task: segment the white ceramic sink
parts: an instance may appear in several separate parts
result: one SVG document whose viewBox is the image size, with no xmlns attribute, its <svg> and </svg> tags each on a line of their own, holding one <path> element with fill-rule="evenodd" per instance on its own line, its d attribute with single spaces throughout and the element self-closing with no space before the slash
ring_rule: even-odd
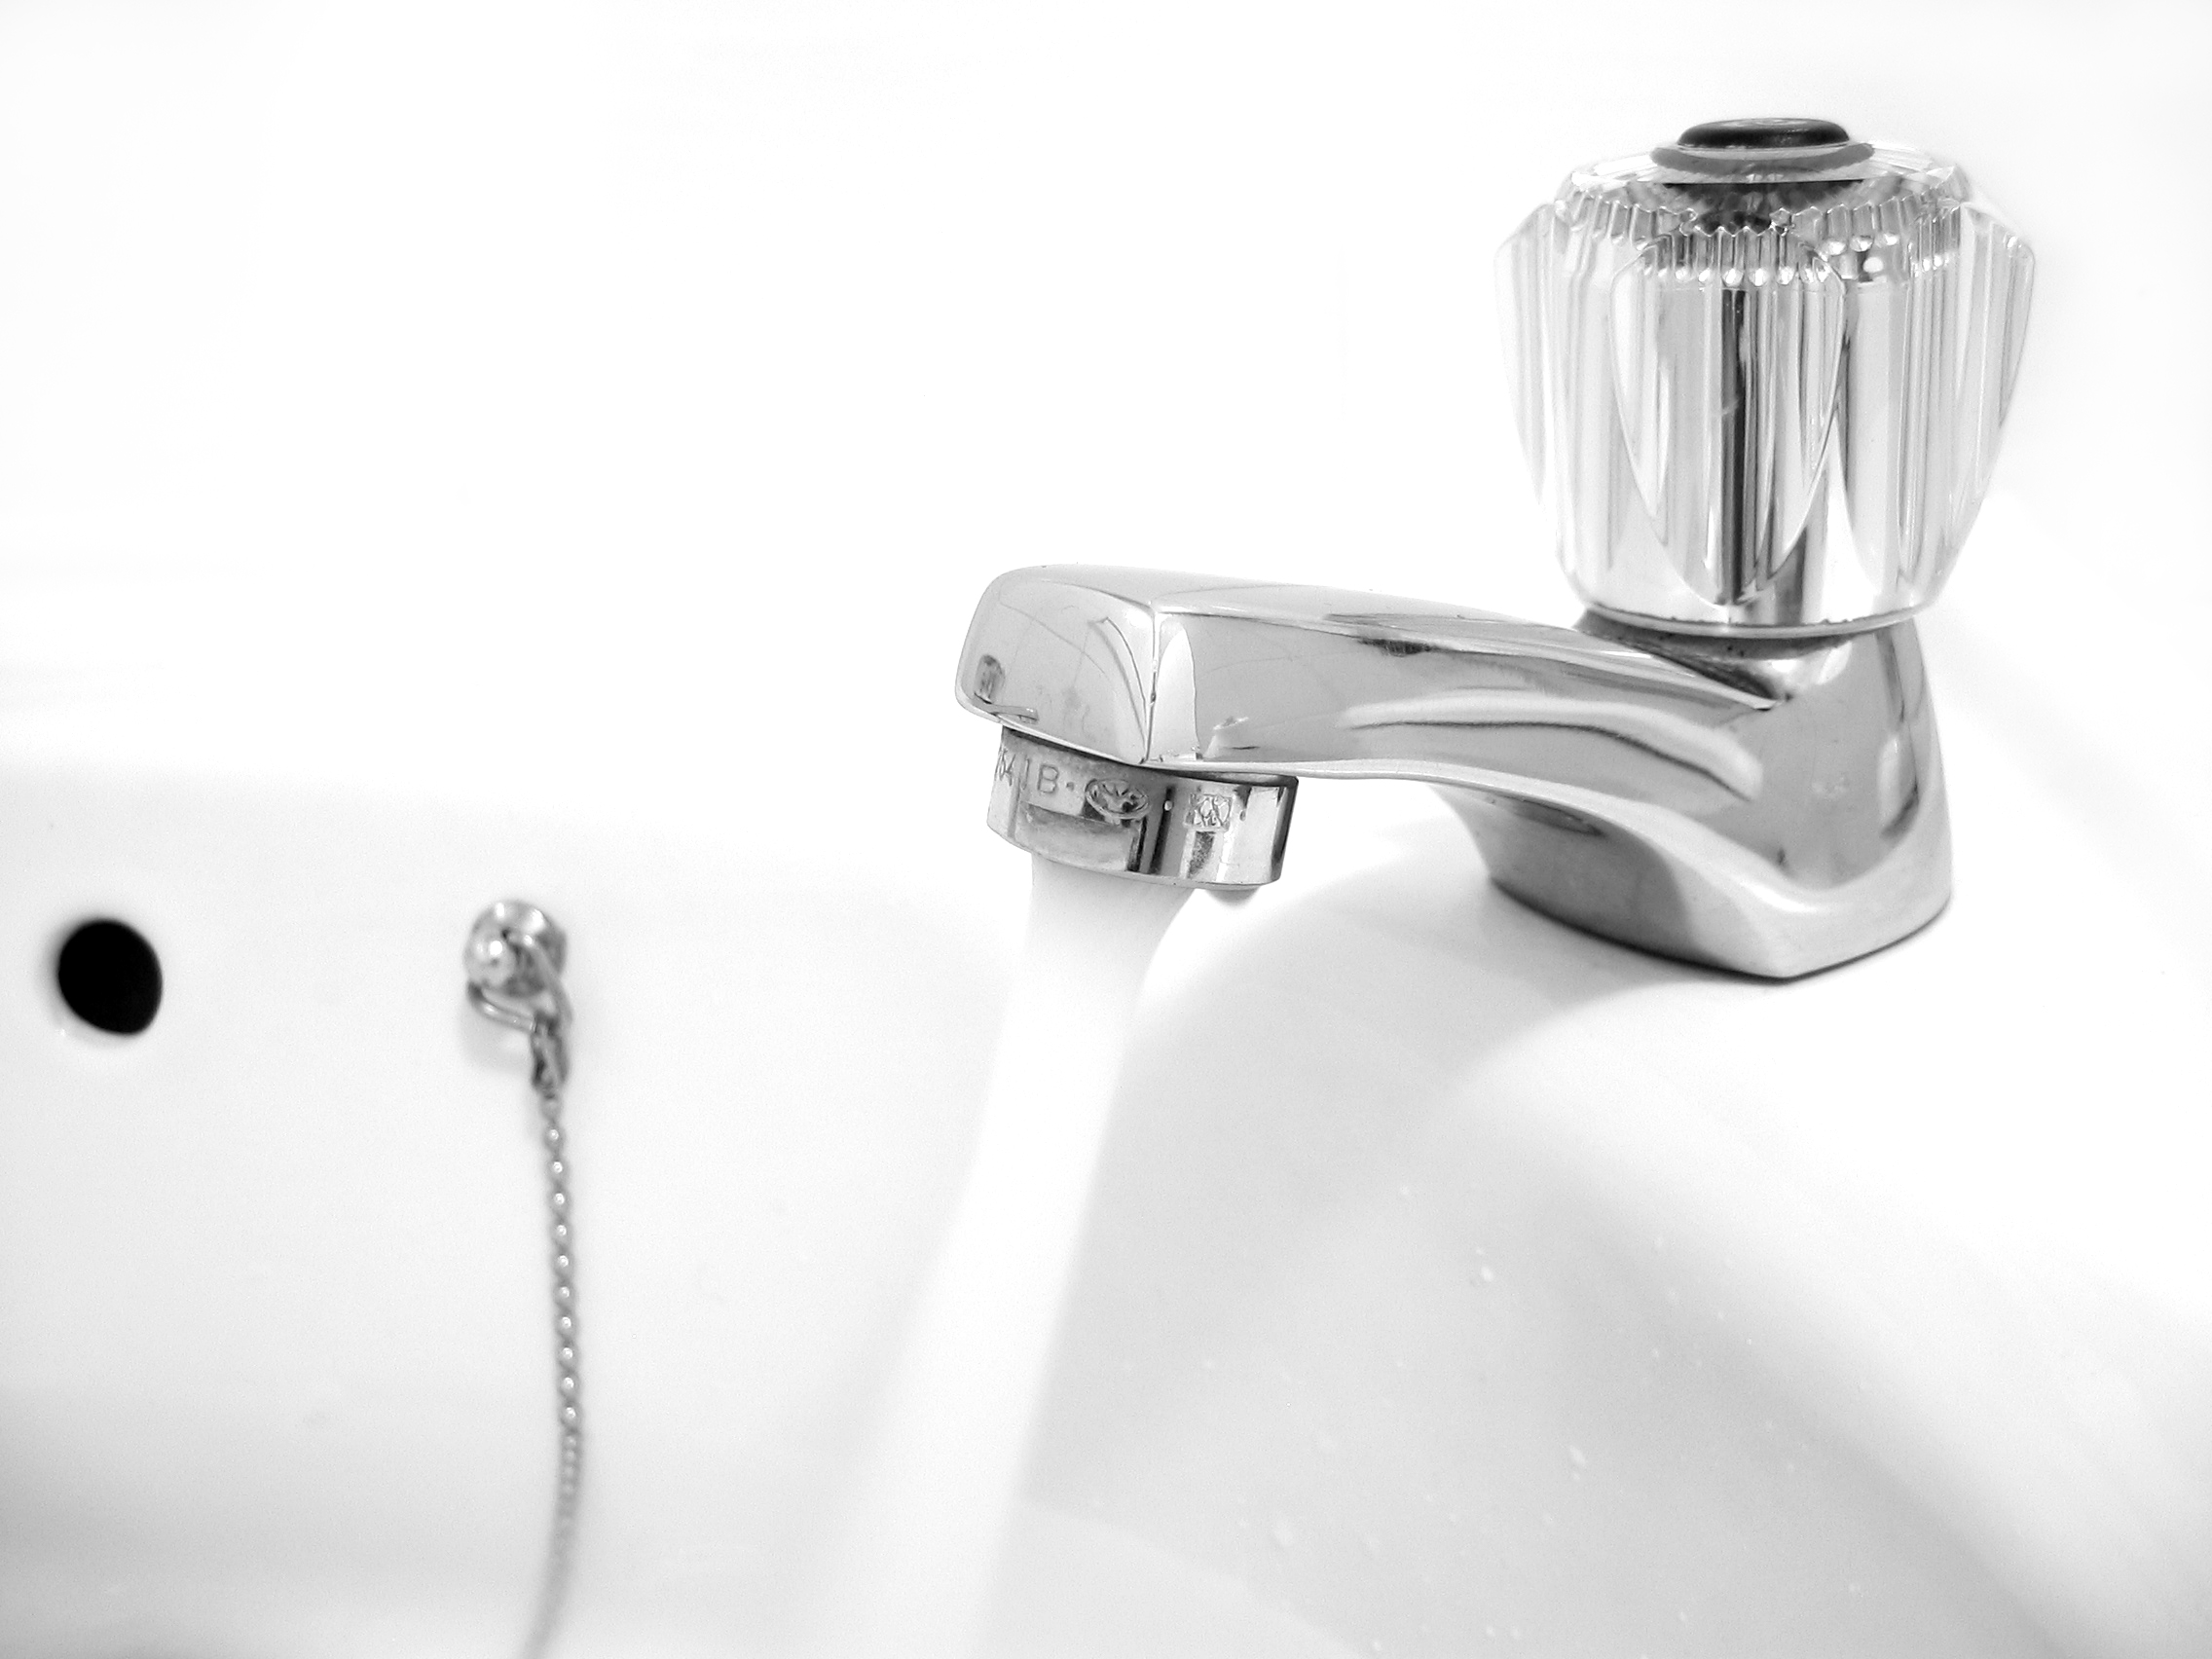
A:
<svg viewBox="0 0 2212 1659">
<path fill-rule="evenodd" d="M 1238 907 L 1200 899 L 1178 921 L 1148 990 L 1065 1319 L 996 1617 L 1007 1652 L 1313 1652 L 2191 1654 L 2212 1631 L 2212 1379 L 2201 1104 L 2172 1081 L 2192 1040 L 2195 980 L 2107 854 L 2006 750 L 1970 676 L 1940 685 L 1957 820 L 1961 897 L 1924 936 L 1848 968 L 1781 986 L 1671 966 L 1565 931 L 1492 891 L 1454 823 L 1411 786 L 1309 786 L 1285 881 Z M 214 710 L 116 690 L 27 700 L 0 734 L 1 1004 L 11 1077 L 0 1138 L 0 1623 L 13 1653 L 482 1653 L 514 1640 L 535 1575 L 552 1461 L 536 1165 L 519 1046 L 463 1007 L 458 948 L 479 905 L 507 892 L 542 901 L 571 930 L 579 1031 L 571 1103 L 592 1456 L 571 1648 L 576 1654 L 800 1652 L 824 1610 L 864 1430 L 963 1165 L 1020 906 L 1020 859 L 979 826 L 989 731 L 946 711 L 945 753 L 974 756 L 958 812 L 915 830 L 908 870 L 794 852 L 743 772 L 671 809 L 608 823 L 587 771 L 545 799 L 320 783 L 277 742 L 197 757 L 162 722 L 221 727 Z M 90 915 L 125 918 L 160 950 L 168 988 L 143 1037 L 93 1033 L 59 1005 L 51 954 Z"/>
</svg>

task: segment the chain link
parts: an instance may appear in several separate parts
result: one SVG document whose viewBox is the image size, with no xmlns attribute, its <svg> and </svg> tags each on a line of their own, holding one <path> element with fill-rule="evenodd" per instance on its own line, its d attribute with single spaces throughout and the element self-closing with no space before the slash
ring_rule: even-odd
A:
<svg viewBox="0 0 2212 1659">
<path fill-rule="evenodd" d="M 541 1026 L 532 1032 L 534 1082 L 543 1122 L 551 1264 L 559 1453 L 556 1497 L 537 1609 L 521 1650 L 522 1659 L 540 1659 L 551 1643 L 566 1598 L 571 1562 L 583 1451 L 575 1302 L 572 1205 L 568 1184 L 569 1166 L 561 1087 L 566 1058 L 560 1031 Z"/>
</svg>

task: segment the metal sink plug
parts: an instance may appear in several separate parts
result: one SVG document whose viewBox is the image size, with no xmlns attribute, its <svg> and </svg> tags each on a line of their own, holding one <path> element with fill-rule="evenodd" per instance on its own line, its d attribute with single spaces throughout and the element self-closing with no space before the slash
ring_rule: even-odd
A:
<svg viewBox="0 0 2212 1659">
<path fill-rule="evenodd" d="M 1912 616 L 1940 592 L 1984 495 L 2020 357 L 2033 257 L 1952 164 L 1905 147 L 1857 141 L 1827 121 L 1710 122 L 1650 152 L 1577 169 L 1500 250 L 1500 273 L 1519 427 L 1568 579 L 1589 608 L 1574 628 L 1551 627 L 1437 603 L 1137 570 L 1050 566 L 1004 574 L 982 596 L 962 651 L 957 696 L 1004 727 L 988 819 L 1001 835 L 1047 858 L 1139 878 L 1236 890 L 1275 879 L 1299 778 L 1406 778 L 1435 784 L 1469 828 L 1497 885 L 1558 920 L 1663 955 L 1771 977 L 1796 977 L 1878 949 L 1930 922 L 1950 895 L 1950 845 L 1936 728 Z"/>
</svg>

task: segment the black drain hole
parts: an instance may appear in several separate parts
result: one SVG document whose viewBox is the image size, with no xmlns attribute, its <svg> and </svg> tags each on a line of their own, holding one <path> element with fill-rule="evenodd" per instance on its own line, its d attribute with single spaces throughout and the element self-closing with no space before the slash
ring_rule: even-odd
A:
<svg viewBox="0 0 2212 1659">
<path fill-rule="evenodd" d="M 55 966 L 57 988 L 67 1007 L 81 1019 L 99 1030 L 131 1036 L 144 1031 L 157 1015 L 163 993 L 163 977 L 159 957 L 144 938 L 129 925 L 110 919 L 97 919 L 79 925 L 63 942 Z"/>
</svg>

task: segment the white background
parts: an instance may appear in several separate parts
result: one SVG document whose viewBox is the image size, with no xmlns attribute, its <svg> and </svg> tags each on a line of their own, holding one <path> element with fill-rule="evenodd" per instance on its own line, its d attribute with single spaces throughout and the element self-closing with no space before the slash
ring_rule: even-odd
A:
<svg viewBox="0 0 2212 1659">
<path fill-rule="evenodd" d="M 2205 934 L 2207 349 L 2202 67 L 2212 56 L 2212 7 L 1121 5 L 596 4 L 13 4 L 0 18 L 0 690 L 19 730 L 84 744 L 88 689 L 113 690 L 97 740 L 179 762 L 271 763 L 403 787 L 535 792 L 587 810 L 726 811 L 730 777 L 807 807 L 779 824 L 778 857 L 865 854 L 890 816 L 962 888 L 984 882 L 1011 918 L 1020 877 L 976 830 L 990 736 L 950 707 L 949 669 L 974 595 L 1004 567 L 1113 560 L 1372 588 L 1569 616 L 1508 423 L 1493 315 L 1492 250 L 1575 162 L 1644 147 L 1700 118 L 1800 111 L 1959 157 L 2039 250 L 2036 317 L 1997 494 L 1929 633 L 1937 688 L 1979 681 L 2004 741 L 2039 772 L 2192 952 Z M 1428 812 L 1420 795 L 1379 793 L 1361 811 Z"/>
</svg>

